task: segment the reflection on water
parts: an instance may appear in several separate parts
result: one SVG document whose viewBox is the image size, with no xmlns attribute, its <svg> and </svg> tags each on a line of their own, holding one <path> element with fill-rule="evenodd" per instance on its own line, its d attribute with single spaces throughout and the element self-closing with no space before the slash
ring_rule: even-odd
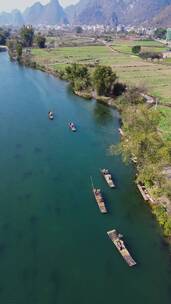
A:
<svg viewBox="0 0 171 304">
<path fill-rule="evenodd" d="M 93 115 L 94 113 L 94 117 L 97 123 L 100 124 L 105 125 L 111 122 L 113 118 L 112 113 L 110 108 L 106 106 L 107 107 L 103 107 L 105 106 L 99 103 L 96 103 L 94 108 Z"/>
</svg>

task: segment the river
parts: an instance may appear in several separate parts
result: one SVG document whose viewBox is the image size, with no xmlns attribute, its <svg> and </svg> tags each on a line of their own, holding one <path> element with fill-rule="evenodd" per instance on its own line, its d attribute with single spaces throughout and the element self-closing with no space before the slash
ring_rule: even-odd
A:
<svg viewBox="0 0 171 304">
<path fill-rule="evenodd" d="M 134 183 L 135 172 L 133 166 L 126 166 L 119 157 L 111 157 L 107 151 L 110 144 L 119 142 L 118 128 L 119 124 L 119 112 L 92 101 L 87 101 L 73 95 L 69 89 L 66 83 L 39 71 L 21 67 L 9 61 L 6 53 L 0 53 L 0 62 L 0 194 L 0 303 L 5 304 L 108 304 L 112 303 L 123 304 L 171 304 L 171 263 L 168 249 L 163 240 L 161 230 L 153 217 L 149 208 L 142 199 Z M 107 235 L 107 230 L 118 229 L 124 236 L 131 254 L 137 262 L 137 266 L 130 269 L 121 257 Z M 92 194 L 90 178 L 92 174 L 95 185 L 102 188 L 107 204 L 109 215 L 101 215 Z M 103 167 L 110 168 L 118 185 L 116 190 L 109 190 L 98 170 Z M 72 133 L 68 128 L 68 121 L 74 121 L 78 128 L 78 133 Z M 49 110 L 55 111 L 55 121 L 49 121 L 47 115 Z"/>
</svg>

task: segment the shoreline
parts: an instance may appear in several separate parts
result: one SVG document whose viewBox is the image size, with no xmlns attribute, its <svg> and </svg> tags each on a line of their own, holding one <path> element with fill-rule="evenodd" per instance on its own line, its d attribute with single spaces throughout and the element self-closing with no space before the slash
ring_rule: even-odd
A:
<svg viewBox="0 0 171 304">
<path fill-rule="evenodd" d="M 86 100 L 90 100 L 94 99 L 95 101 L 99 103 L 103 103 L 104 105 L 109 107 L 114 108 L 121 114 L 121 109 L 117 103 L 113 98 L 102 96 L 97 96 L 92 90 L 91 92 L 85 91 L 75 91 L 72 89 L 73 94 Z M 157 217 L 153 210 L 154 210 L 154 206 L 159 206 L 163 207 L 163 204 L 156 199 L 152 198 L 149 189 L 146 188 L 145 191 L 147 191 L 149 196 L 150 196 L 153 201 L 153 204 L 149 199 L 145 200 L 140 190 L 136 181 L 136 179 L 134 179 L 135 184 L 136 184 L 138 189 L 144 200 L 144 203 L 147 203 L 151 210 L 152 215 L 155 216 L 157 222 L 161 228 L 162 230 L 163 238 L 169 246 L 170 244 L 171 246 L 171 236 L 165 236 L 164 233 L 162 226 L 161 226 Z M 68 80 L 61 77 L 58 73 L 48 69 L 47 70 L 45 66 L 41 66 L 36 63 L 37 62 L 32 62 L 28 65 L 23 62 L 20 64 L 26 67 L 41 71 L 58 79 L 61 80 L 65 81 L 69 84 Z M 137 163 L 136 163 L 132 160 L 131 162 L 135 165 L 137 170 Z M 122 118 L 121 116 L 120 123 L 120 129 L 122 126 Z M 118 128 L 118 132 L 119 134 L 119 130 Z"/>
</svg>

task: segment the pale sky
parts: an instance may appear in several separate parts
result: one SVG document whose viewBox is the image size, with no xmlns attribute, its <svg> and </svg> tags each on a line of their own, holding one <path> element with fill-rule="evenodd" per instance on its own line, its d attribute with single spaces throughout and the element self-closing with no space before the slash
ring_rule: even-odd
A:
<svg viewBox="0 0 171 304">
<path fill-rule="evenodd" d="M 17 8 L 23 11 L 26 7 L 30 6 L 36 2 L 41 2 L 42 4 L 46 4 L 50 1 L 48 0 L 0 0 L 0 11 L 10 11 Z M 79 1 L 77 0 L 59 0 L 60 3 L 64 6 L 65 6 L 76 3 Z"/>
</svg>

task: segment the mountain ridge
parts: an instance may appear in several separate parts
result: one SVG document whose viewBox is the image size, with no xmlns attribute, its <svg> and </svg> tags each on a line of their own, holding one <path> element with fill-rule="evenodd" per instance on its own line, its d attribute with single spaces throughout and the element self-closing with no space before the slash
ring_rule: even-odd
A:
<svg viewBox="0 0 171 304">
<path fill-rule="evenodd" d="M 31 7 L 27 7 L 22 14 L 19 10 L 15 10 L 10 13 L 4 12 L 0 13 L 0 25 L 13 25 L 18 26 L 30 24 L 34 26 L 39 25 L 58 25 L 65 24 L 84 25 L 82 24 L 91 25 L 99 24 L 116 26 L 117 24 L 130 25 L 139 25 L 143 24 L 150 25 L 154 25 L 171 26 L 171 0 L 99 0 L 80 0 L 77 4 L 69 6 L 65 9 L 61 6 L 58 0 L 50 0 L 49 4 L 44 5 L 39 2 L 34 3 Z"/>
</svg>

